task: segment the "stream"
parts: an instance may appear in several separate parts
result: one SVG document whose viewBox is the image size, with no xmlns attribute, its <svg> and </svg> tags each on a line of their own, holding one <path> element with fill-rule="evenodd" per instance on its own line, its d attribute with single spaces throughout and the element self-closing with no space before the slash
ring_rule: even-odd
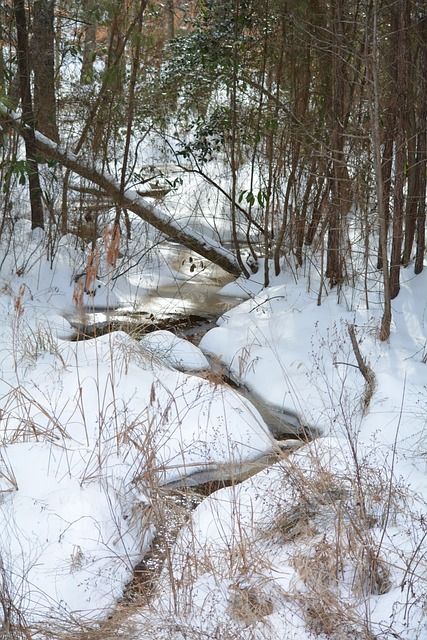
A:
<svg viewBox="0 0 427 640">
<path fill-rule="evenodd" d="M 224 296 L 218 292 L 233 278 L 215 265 L 203 263 L 198 255 L 168 242 L 165 250 L 169 252 L 171 266 L 184 278 L 174 284 L 160 285 L 145 296 L 137 307 L 131 305 L 111 310 L 86 311 L 68 319 L 77 330 L 79 339 L 86 339 L 114 330 L 126 331 L 137 337 L 158 329 L 167 329 L 197 345 L 206 331 L 215 326 L 218 318 L 228 310 L 242 302 L 243 298 Z M 230 385 L 252 402 L 263 418 L 276 442 L 276 450 L 230 470 L 230 464 L 192 474 L 160 489 L 153 515 L 156 533 L 149 550 L 135 569 L 133 579 L 126 589 L 124 595 L 124 602 L 147 602 L 156 583 L 156 579 L 181 528 L 190 517 L 190 513 L 205 497 L 218 489 L 243 480 L 280 460 L 288 452 L 316 435 L 314 431 L 302 424 L 297 415 L 271 406 L 253 392 L 245 388 L 226 367 L 221 366 L 223 384 Z M 212 362 L 213 370 L 216 365 Z"/>
<path fill-rule="evenodd" d="M 123 330 L 142 334 L 159 329 L 168 329 L 184 337 L 195 336 L 199 330 L 206 330 L 214 326 L 218 317 L 239 303 L 242 299 L 223 296 L 219 292 L 225 284 L 233 281 L 233 277 L 214 264 L 201 260 L 198 255 L 174 243 L 167 242 L 160 248 L 163 261 L 177 277 L 175 281 L 153 286 L 137 304 L 132 299 L 119 308 L 108 310 L 98 309 L 94 311 L 86 310 L 68 318 L 83 336 L 90 337 L 119 328 Z"/>
<path fill-rule="evenodd" d="M 188 340 L 197 346 L 205 333 L 216 325 L 217 319 L 229 310 L 242 302 L 245 298 L 220 295 L 220 290 L 234 278 L 217 266 L 202 260 L 198 255 L 174 243 L 166 242 L 162 248 L 165 257 L 171 269 L 176 272 L 181 280 L 154 288 L 136 305 L 130 302 L 122 307 L 110 310 L 86 311 L 68 318 L 72 325 L 77 329 L 78 339 L 85 339 L 115 330 L 122 330 L 137 337 L 159 329 L 166 329 L 174 332 L 177 336 Z M 233 374 L 223 362 L 219 364 L 211 359 L 212 369 L 218 373 L 220 368 L 224 384 L 229 384 L 254 404 L 268 426 L 274 438 L 281 440 L 311 438 L 316 435 L 311 428 L 301 423 L 297 415 L 284 409 L 272 406 L 252 390 L 246 388 Z"/>
</svg>

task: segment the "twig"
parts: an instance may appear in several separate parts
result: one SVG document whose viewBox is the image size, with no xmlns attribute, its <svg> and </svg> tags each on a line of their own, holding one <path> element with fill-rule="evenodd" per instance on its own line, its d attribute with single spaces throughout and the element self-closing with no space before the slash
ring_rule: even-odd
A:
<svg viewBox="0 0 427 640">
<path fill-rule="evenodd" d="M 366 383 L 365 386 L 365 391 L 363 404 L 364 406 L 364 414 L 366 414 L 369 408 L 370 403 L 376 386 L 375 375 L 370 365 L 366 363 L 362 356 L 356 336 L 354 324 L 347 324 L 348 331 L 357 363 L 358 367 L 364 378 Z"/>
</svg>

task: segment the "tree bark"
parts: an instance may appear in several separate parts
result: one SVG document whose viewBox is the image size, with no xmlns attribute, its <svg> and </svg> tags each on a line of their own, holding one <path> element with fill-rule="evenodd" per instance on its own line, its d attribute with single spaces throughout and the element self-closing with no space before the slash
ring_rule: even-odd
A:
<svg viewBox="0 0 427 640">
<path fill-rule="evenodd" d="M 34 72 L 34 116 L 36 129 L 54 141 L 59 141 L 56 108 L 54 30 L 54 0 L 35 0 L 34 5 L 33 36 L 31 46 L 32 65 Z"/>
<path fill-rule="evenodd" d="M 415 234 L 417 213 L 419 196 L 419 165 L 417 161 L 417 134 L 415 122 L 416 118 L 413 97 L 411 97 L 411 107 L 407 109 L 409 110 L 408 119 L 407 151 L 408 160 L 407 165 L 408 180 L 407 197 L 405 215 L 405 222 L 404 241 L 402 259 L 402 266 L 407 267 L 410 263 Z"/>
<path fill-rule="evenodd" d="M 416 226 L 416 252 L 414 272 L 418 275 L 423 270 L 426 245 L 426 236 L 425 232 L 426 218 L 426 198 L 427 178 L 426 174 L 427 166 L 427 134 L 426 129 L 427 115 L 427 18 L 425 11 L 420 16 L 418 25 L 418 29 L 420 44 L 420 84 L 419 88 L 420 96 L 420 108 L 418 132 L 418 151 L 417 160 L 419 167 L 419 196 Z"/>
<path fill-rule="evenodd" d="M 143 18 L 147 3 L 147 0 L 140 0 L 137 17 L 136 43 L 132 55 L 132 62 L 131 73 L 129 82 L 127 119 L 125 145 L 123 155 L 123 161 L 121 173 L 120 188 L 120 202 L 125 191 L 126 177 L 128 166 L 132 133 L 136 103 L 135 94 L 135 89 L 140 66 L 141 44 L 141 38 Z M 116 232 L 119 227 L 120 216 L 122 211 L 122 207 L 119 202 L 117 206 L 117 210 L 114 227 Z M 126 210 L 124 210 L 125 219 L 128 223 L 128 218 Z M 130 234 L 130 227 L 127 222 L 128 232 L 128 237 Z"/>
<path fill-rule="evenodd" d="M 390 216 L 391 173 L 393 162 L 393 151 L 394 139 L 392 118 L 389 114 L 386 118 L 387 124 L 386 124 L 384 148 L 381 161 L 382 183 L 383 192 L 382 196 L 384 211 L 384 215 L 386 231 L 386 236 L 388 236 L 388 231 Z M 383 248 L 380 240 L 378 248 L 377 269 L 383 269 Z M 385 243 L 387 246 L 387 238 Z M 388 259 L 386 255 L 386 262 Z"/>
<path fill-rule="evenodd" d="M 345 66 L 345 32 L 344 27 L 345 21 L 344 2 L 340 0 L 334 4 L 332 56 L 333 96 L 332 109 L 333 119 L 331 144 L 332 148 L 333 167 L 331 179 L 332 190 L 332 198 L 330 206 L 328 232 L 326 276 L 329 280 L 332 287 L 342 282 L 344 275 L 342 251 L 343 237 L 343 221 L 348 209 L 347 204 L 349 188 L 349 180 L 344 149 L 345 94 L 346 89 Z"/>
<path fill-rule="evenodd" d="M 34 119 L 30 83 L 28 32 L 24 0 L 14 0 L 13 4 L 14 10 L 15 21 L 17 32 L 17 55 L 20 85 L 20 93 L 22 109 L 22 135 L 25 144 L 28 176 L 32 227 L 34 229 L 38 227 L 44 228 L 44 219 L 37 159 L 37 146 L 35 138 Z"/>
<path fill-rule="evenodd" d="M 424 258 L 426 246 L 426 235 L 425 231 L 426 223 L 426 192 L 427 150 L 426 130 L 427 112 L 427 101 L 424 96 L 423 121 L 424 130 L 419 133 L 419 151 L 418 158 L 420 171 L 419 174 L 419 195 L 416 225 L 416 251 L 414 271 L 417 274 L 421 273 L 424 267 Z"/>
<path fill-rule="evenodd" d="M 393 229 L 392 246 L 390 264 L 390 293 L 392 300 L 398 295 L 400 288 L 400 273 L 402 253 L 404 202 L 405 164 L 406 159 L 405 148 L 405 118 L 407 103 L 406 76 L 407 36 L 406 32 L 407 26 L 405 0 L 399 0 L 397 9 L 398 13 L 397 85 L 396 90 L 398 98 L 397 103 L 396 132 L 395 171 L 394 198 Z"/>
<path fill-rule="evenodd" d="M 86 23 L 84 31 L 84 35 L 82 55 L 82 65 L 80 75 L 80 83 L 83 85 L 88 85 L 92 83 L 93 79 L 93 68 L 96 52 L 96 45 L 97 23 L 94 15 L 96 6 L 95 0 L 84 0 L 82 4 L 83 10 L 83 16 Z"/>
<path fill-rule="evenodd" d="M 382 263 L 384 294 L 384 312 L 382 318 L 380 332 L 380 340 L 384 341 L 389 339 L 391 331 L 391 321 L 392 317 L 390 287 L 390 277 L 388 264 L 387 241 L 387 224 L 384 200 L 384 189 L 381 156 L 380 116 L 379 101 L 379 84 L 377 63 L 378 57 L 377 34 L 377 4 L 375 0 L 373 7 L 372 26 L 368 24 L 366 36 L 366 40 L 368 105 L 370 114 L 375 178 L 376 189 Z"/>
<path fill-rule="evenodd" d="M 381 166 L 382 174 L 384 215 L 386 226 L 387 240 L 388 238 L 389 226 L 391 214 L 390 207 L 392 191 L 392 173 L 395 144 L 397 108 L 397 95 L 396 91 L 397 81 L 397 66 L 396 53 L 398 46 L 398 25 L 397 14 L 386 3 L 385 10 L 385 14 L 390 8 L 390 34 L 388 51 L 385 68 L 387 75 L 388 81 L 385 86 L 392 88 L 387 90 L 387 100 L 385 100 L 385 92 L 383 88 L 381 97 L 383 102 L 381 113 L 381 119 L 384 123 L 381 133 L 381 142 L 383 145 L 382 162 Z M 382 270 L 383 266 L 382 244 L 380 240 L 378 251 L 377 268 Z M 387 262 L 388 256 L 385 257 Z"/>
<path fill-rule="evenodd" d="M 175 36 L 175 13 L 174 0 L 166 0 L 165 5 L 165 9 L 167 22 L 167 26 L 168 38 L 172 40 Z"/>
<path fill-rule="evenodd" d="M 90 23 L 85 30 L 83 47 L 82 58 L 82 66 L 80 76 L 80 83 L 83 85 L 89 85 L 92 83 L 93 69 L 93 65 L 95 56 L 96 30 L 97 28 L 95 23 Z"/>
</svg>

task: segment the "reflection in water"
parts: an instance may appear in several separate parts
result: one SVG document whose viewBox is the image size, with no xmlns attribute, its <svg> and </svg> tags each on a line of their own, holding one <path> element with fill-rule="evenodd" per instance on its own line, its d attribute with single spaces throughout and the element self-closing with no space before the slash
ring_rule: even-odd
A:
<svg viewBox="0 0 427 640">
<path fill-rule="evenodd" d="M 178 278 L 175 282 L 158 286 L 149 293 L 140 306 L 140 311 L 147 311 L 160 319 L 177 315 L 182 316 L 190 314 L 202 316 L 208 319 L 216 318 L 232 307 L 236 305 L 237 301 L 221 295 L 217 292 L 234 278 L 228 274 L 215 264 L 202 259 L 196 254 L 177 245 L 169 243 L 162 246 L 163 256 L 172 273 L 178 274 Z"/>
<path fill-rule="evenodd" d="M 167 317 L 172 317 L 178 315 L 182 316 L 190 314 L 202 316 L 208 319 L 213 318 L 217 318 L 229 309 L 236 305 L 236 301 L 231 298 L 222 296 L 218 294 L 217 284 L 213 285 L 206 282 L 203 283 L 192 281 L 176 285 L 171 285 L 160 287 L 155 291 L 151 292 L 143 302 L 141 306 L 141 310 L 148 311 L 156 317 L 163 319 Z"/>
<path fill-rule="evenodd" d="M 114 328 L 133 326 L 142 332 L 158 328 L 172 328 L 177 325 L 183 327 L 187 322 L 189 326 L 200 321 L 212 322 L 239 302 L 239 299 L 219 295 L 219 290 L 234 278 L 214 264 L 201 259 L 197 254 L 172 243 L 165 243 L 161 248 L 161 256 L 163 263 L 171 271 L 166 284 L 160 284 L 149 289 L 147 294 L 137 303 L 133 300 L 116 309 L 91 311 L 87 309 L 66 318 L 81 332 L 86 335 L 93 335 L 97 332 Z M 141 272 L 141 279 L 145 276 Z"/>
</svg>

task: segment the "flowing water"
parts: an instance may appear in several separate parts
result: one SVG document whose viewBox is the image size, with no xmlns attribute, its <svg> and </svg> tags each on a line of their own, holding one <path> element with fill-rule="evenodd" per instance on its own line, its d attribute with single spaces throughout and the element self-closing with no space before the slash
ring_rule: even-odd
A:
<svg viewBox="0 0 427 640">
<path fill-rule="evenodd" d="M 120 308 L 109 310 L 86 311 L 69 319 L 77 330 L 79 339 L 90 337 L 114 330 L 127 331 L 136 337 L 158 329 L 168 329 L 198 345 L 199 341 L 206 331 L 215 326 L 218 318 L 232 308 L 242 302 L 242 298 L 221 295 L 220 290 L 233 278 L 214 264 L 201 260 L 198 255 L 174 243 L 167 242 L 162 246 L 163 258 L 173 273 L 179 274 L 176 281 L 155 287 L 136 304 L 132 301 Z M 311 437 L 315 434 L 307 427 L 301 424 L 298 416 L 284 409 L 271 406 L 253 391 L 245 388 L 224 364 L 220 363 L 221 374 L 225 384 L 230 384 L 255 405 L 267 424 L 273 436 L 278 439 L 297 437 Z M 212 360 L 212 369 L 218 368 L 218 363 Z"/>
<path fill-rule="evenodd" d="M 203 263 L 197 255 L 176 245 L 168 244 L 166 248 L 172 268 L 182 275 L 183 281 L 156 287 L 146 296 L 137 307 L 129 305 L 115 310 L 100 310 L 93 313 L 86 312 L 69 319 L 78 330 L 80 338 L 88 338 L 113 330 L 125 330 L 137 336 L 160 328 L 174 331 L 178 336 L 186 338 L 197 344 L 206 331 L 215 326 L 217 319 L 229 309 L 240 303 L 243 299 L 220 295 L 220 289 L 233 279 L 215 265 Z M 180 529 L 189 517 L 189 513 L 205 496 L 222 487 L 239 482 L 278 461 L 287 452 L 315 434 L 307 427 L 303 426 L 296 415 L 273 407 L 240 384 L 225 367 L 221 367 L 225 384 L 230 384 L 251 401 L 261 414 L 277 443 L 276 451 L 230 469 L 230 464 L 194 474 L 162 488 L 162 495 L 160 500 L 162 517 L 155 523 L 157 532 L 149 551 L 135 569 L 134 578 L 126 590 L 124 599 L 133 601 L 135 597 L 146 603 L 149 598 L 159 573 Z"/>
<path fill-rule="evenodd" d="M 234 278 L 215 265 L 202 260 L 197 254 L 172 243 L 165 243 L 162 247 L 162 259 L 173 274 L 177 274 L 176 280 L 154 286 L 136 303 L 131 299 L 120 308 L 107 310 L 100 309 L 93 311 L 87 310 L 68 318 L 79 331 L 80 335 L 91 337 L 116 328 L 143 333 L 159 329 L 168 329 L 183 333 L 194 334 L 199 327 L 208 328 L 214 325 L 218 317 L 239 303 L 241 299 L 220 295 L 220 289 Z"/>
</svg>

